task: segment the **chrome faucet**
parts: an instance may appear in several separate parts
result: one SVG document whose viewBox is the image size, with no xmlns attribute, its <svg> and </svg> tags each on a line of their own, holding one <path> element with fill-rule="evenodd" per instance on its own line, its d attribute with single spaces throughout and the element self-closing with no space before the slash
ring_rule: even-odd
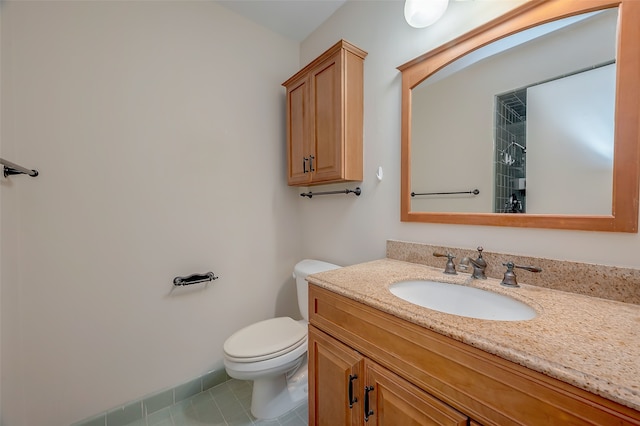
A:
<svg viewBox="0 0 640 426">
<path fill-rule="evenodd" d="M 466 270 L 471 262 L 473 269 L 472 277 L 478 279 L 487 279 L 485 272 L 487 265 L 486 261 L 483 259 L 482 255 L 483 247 L 478 247 L 477 249 L 479 254 L 477 259 L 473 259 L 469 257 L 465 257 L 460 261 L 459 265 L 462 270 Z"/>
</svg>

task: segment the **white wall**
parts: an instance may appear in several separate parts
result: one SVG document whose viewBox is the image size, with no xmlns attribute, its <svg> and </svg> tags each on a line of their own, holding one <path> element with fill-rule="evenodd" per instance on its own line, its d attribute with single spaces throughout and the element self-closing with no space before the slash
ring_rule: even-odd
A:
<svg viewBox="0 0 640 426">
<path fill-rule="evenodd" d="M 349 1 L 302 44 L 301 63 L 307 63 L 339 38 L 348 40 L 369 53 L 365 61 L 365 169 L 362 195 L 356 200 L 337 197 L 324 199 L 301 200 L 305 250 L 308 256 L 327 257 L 332 261 L 348 264 L 384 257 L 386 239 L 396 239 L 470 248 L 482 245 L 488 250 L 518 254 L 630 267 L 640 267 L 640 259 L 637 255 L 640 244 L 640 235 L 631 234 L 455 225 L 400 223 L 400 130 L 401 76 L 396 67 L 523 2 L 516 0 L 493 2 L 450 2 L 449 9 L 442 20 L 425 29 L 415 29 L 408 26 L 403 19 L 403 1 L 368 2 Z M 380 164 L 385 169 L 385 179 L 381 182 L 376 181 L 375 172 Z"/>
<path fill-rule="evenodd" d="M 611 215 L 613 176 L 615 89 L 615 74 L 616 68 L 613 64 L 535 86 L 527 89 L 527 141 L 534 141 L 527 144 L 527 213 L 539 213 Z M 561 170 L 560 179 L 548 170 Z"/>
<path fill-rule="evenodd" d="M 302 251 L 296 190 L 286 186 L 284 132 L 284 91 L 279 84 L 299 69 L 299 44 L 252 24 L 213 2 L 2 2 L 2 157 L 41 171 L 37 178 L 18 176 L 1 180 L 2 425 L 65 425 L 165 388 L 175 386 L 222 365 L 222 343 L 233 332 L 246 324 L 275 315 L 296 315 L 295 288 L 290 274 Z M 211 285 L 170 291 L 174 276 L 212 270 L 221 278 Z"/>
</svg>

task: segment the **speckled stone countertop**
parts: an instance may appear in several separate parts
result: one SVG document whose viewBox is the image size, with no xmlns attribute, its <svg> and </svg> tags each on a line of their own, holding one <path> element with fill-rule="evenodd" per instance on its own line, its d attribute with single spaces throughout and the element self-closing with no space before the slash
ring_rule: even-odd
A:
<svg viewBox="0 0 640 426">
<path fill-rule="evenodd" d="M 518 288 L 507 288 L 500 285 L 497 279 L 473 280 L 469 274 L 444 275 L 442 269 L 390 259 L 381 259 L 308 276 L 309 282 L 472 346 L 640 411 L 640 306 L 523 284 Z M 537 311 L 536 319 L 524 321 L 488 321 L 447 314 L 414 305 L 391 294 L 388 289 L 391 283 L 414 279 L 423 279 L 467 285 L 507 295 L 526 303 Z"/>
</svg>

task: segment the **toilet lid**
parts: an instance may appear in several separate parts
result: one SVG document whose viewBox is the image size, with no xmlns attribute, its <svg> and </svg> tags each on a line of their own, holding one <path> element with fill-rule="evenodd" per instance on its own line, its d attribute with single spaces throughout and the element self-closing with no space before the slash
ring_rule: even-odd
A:
<svg viewBox="0 0 640 426">
<path fill-rule="evenodd" d="M 271 358 L 289 352 L 302 344 L 306 341 L 307 331 L 307 327 L 288 317 L 280 317 L 262 321 L 248 326 L 238 331 L 228 338 L 224 344 L 224 351 L 227 356 L 239 361 L 243 360 L 248 361 L 257 361 Z"/>
</svg>

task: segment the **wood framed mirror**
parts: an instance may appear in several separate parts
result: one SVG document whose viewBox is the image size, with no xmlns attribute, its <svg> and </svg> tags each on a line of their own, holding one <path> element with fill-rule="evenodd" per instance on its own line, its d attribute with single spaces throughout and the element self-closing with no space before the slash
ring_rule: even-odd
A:
<svg viewBox="0 0 640 426">
<path fill-rule="evenodd" d="M 401 221 L 439 223 L 602 231 L 638 233 L 638 220 L 640 157 L 640 24 L 640 2 L 636 0 L 532 0 L 510 12 L 448 43 L 398 67 L 402 74 Z M 433 210 L 412 208 L 412 168 L 416 166 L 412 158 L 412 127 L 415 122 L 412 99 L 418 86 L 443 69 L 471 53 L 475 53 L 494 42 L 503 40 L 512 35 L 563 19 L 597 11 L 604 11 L 617 8 L 617 26 L 613 35 L 616 43 L 614 60 L 615 88 L 612 88 L 613 120 L 612 126 L 613 156 L 608 188 L 611 209 L 605 208 L 605 212 L 568 213 L 552 211 L 541 213 L 506 213 L 487 211 Z M 438 157 L 437 150 L 433 148 L 434 156 L 454 173 L 460 156 Z M 573 197 L 590 197 L 588 185 L 578 185 L 567 197 L 568 202 Z M 497 192 L 486 184 L 482 194 Z M 496 154 L 507 155 L 495 149 L 490 158 L 496 158 Z M 428 144 L 450 143 L 431 139 Z M 466 190 L 474 190 L 472 181 Z M 443 176 L 437 181 L 445 181 L 448 176 Z M 496 142 L 492 139 L 489 144 L 494 146 Z M 507 159 L 514 162 L 509 154 Z"/>
</svg>

